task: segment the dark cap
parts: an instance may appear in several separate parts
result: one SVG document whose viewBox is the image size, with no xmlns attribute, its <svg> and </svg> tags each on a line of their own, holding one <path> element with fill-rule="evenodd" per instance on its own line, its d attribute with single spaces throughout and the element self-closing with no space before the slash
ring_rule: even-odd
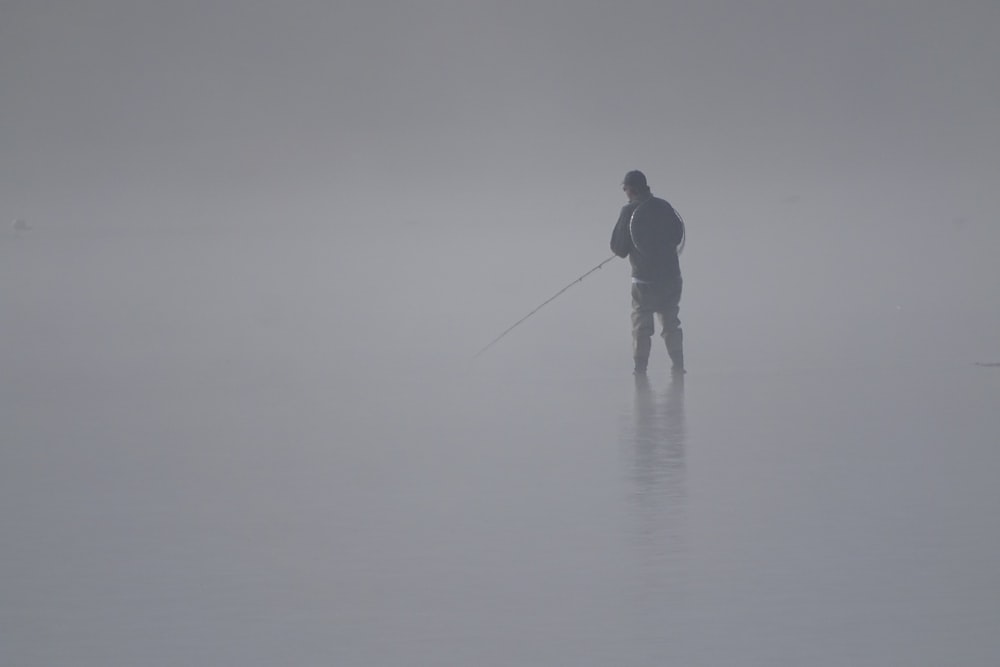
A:
<svg viewBox="0 0 1000 667">
<path fill-rule="evenodd" d="M 636 170 L 632 170 L 626 174 L 623 180 L 623 185 L 627 186 L 634 189 L 640 190 L 649 188 L 648 187 L 646 178 L 642 171 Z"/>
</svg>

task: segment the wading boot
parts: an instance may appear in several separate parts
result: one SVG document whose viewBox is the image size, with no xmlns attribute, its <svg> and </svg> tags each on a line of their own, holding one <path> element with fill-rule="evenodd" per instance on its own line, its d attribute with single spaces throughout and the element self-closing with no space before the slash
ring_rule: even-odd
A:
<svg viewBox="0 0 1000 667">
<path fill-rule="evenodd" d="M 676 375 L 680 375 L 685 373 L 683 348 L 683 331 L 679 328 L 664 335 L 667 351 L 672 363 L 672 373 Z"/>
</svg>

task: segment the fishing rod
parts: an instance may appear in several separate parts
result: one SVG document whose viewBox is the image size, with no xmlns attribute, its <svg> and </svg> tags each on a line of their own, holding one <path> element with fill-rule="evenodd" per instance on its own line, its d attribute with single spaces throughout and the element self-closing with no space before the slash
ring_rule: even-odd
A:
<svg viewBox="0 0 1000 667">
<path fill-rule="evenodd" d="M 474 355 L 473 359 L 477 358 L 490 348 L 514 329 L 533 315 L 546 305 L 555 299 L 574 285 L 601 268 L 606 264 L 616 258 L 616 254 L 606 259 L 567 285 L 522 318 L 509 327 Z"/>
</svg>

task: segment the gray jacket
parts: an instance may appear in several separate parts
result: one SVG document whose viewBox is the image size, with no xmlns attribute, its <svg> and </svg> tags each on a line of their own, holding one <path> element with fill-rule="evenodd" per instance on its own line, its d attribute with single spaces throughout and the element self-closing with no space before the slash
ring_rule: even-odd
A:
<svg viewBox="0 0 1000 667">
<path fill-rule="evenodd" d="M 632 275 L 636 280 L 649 283 L 668 283 L 681 276 L 677 250 L 684 238 L 685 231 L 683 222 L 669 202 L 651 195 L 638 202 L 631 202 L 623 207 L 613 231 L 610 245 L 613 252 L 620 257 L 628 257 L 632 267 Z"/>
</svg>

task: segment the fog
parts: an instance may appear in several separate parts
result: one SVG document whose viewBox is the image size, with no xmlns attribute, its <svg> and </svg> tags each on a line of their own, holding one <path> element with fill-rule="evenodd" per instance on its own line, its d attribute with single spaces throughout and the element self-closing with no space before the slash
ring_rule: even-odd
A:
<svg viewBox="0 0 1000 667">
<path fill-rule="evenodd" d="M 988 665 L 1000 659 L 1000 582 L 992 557 L 1000 545 L 998 502 L 1000 363 L 1000 195 L 997 3 L 785 3 L 505 3 L 133 2 L 5 2 L 0 8 L 0 220 L 25 219 L 29 228 L 0 227 L 0 663 L 16 665 L 334 664 L 339 665 Z M 638 167 L 686 219 L 682 310 L 688 375 L 672 381 L 657 337 L 647 382 L 631 377 L 628 262 L 616 260 L 587 277 L 476 357 L 502 331 L 607 257 L 625 171 Z"/>
</svg>

